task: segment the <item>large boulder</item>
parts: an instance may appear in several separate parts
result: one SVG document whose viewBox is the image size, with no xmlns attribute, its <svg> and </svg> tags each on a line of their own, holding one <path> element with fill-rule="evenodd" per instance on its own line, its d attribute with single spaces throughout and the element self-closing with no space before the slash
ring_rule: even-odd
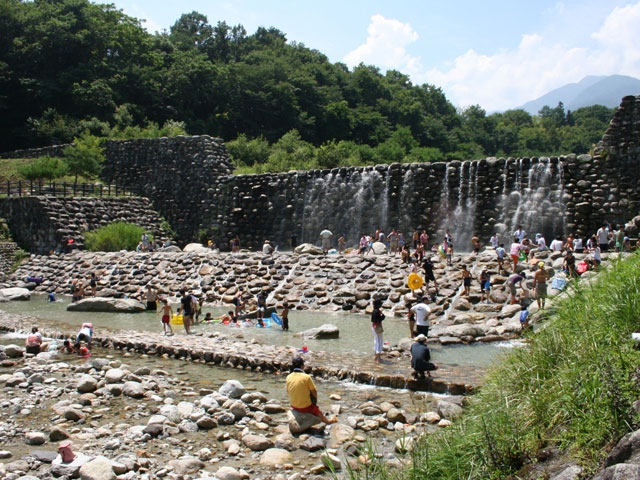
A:
<svg viewBox="0 0 640 480">
<path fill-rule="evenodd" d="M 307 339 L 334 339 L 339 338 L 339 329 L 336 325 L 330 324 L 325 324 L 318 327 L 314 328 L 301 332 L 295 334 L 295 336 Z"/>
<path fill-rule="evenodd" d="M 312 427 L 318 424 L 322 423 L 320 419 L 314 415 L 307 413 L 300 412 L 292 409 L 287 413 L 289 429 L 292 434 L 299 434 L 304 432 L 308 430 Z"/>
<path fill-rule="evenodd" d="M 309 243 L 303 243 L 295 248 L 294 252 L 297 254 L 322 255 L 324 253 L 323 252 L 321 248 Z"/>
<path fill-rule="evenodd" d="M 0 288 L 0 302 L 17 301 L 23 301 L 30 300 L 31 293 L 29 289 L 25 288 L 18 287 Z"/>
<path fill-rule="evenodd" d="M 67 311 L 94 312 L 111 312 L 134 313 L 146 311 L 146 306 L 137 300 L 131 299 L 110 298 L 102 297 L 90 297 L 68 305 Z"/>
<path fill-rule="evenodd" d="M 200 243 L 190 243 L 186 245 L 185 246 L 182 251 L 185 252 L 208 253 L 212 252 L 210 251 L 212 250 Z"/>
</svg>

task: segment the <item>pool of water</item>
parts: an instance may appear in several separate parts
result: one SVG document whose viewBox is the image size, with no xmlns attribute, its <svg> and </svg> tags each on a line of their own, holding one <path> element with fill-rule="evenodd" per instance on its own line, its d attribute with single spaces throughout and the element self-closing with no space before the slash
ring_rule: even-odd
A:
<svg viewBox="0 0 640 480">
<path fill-rule="evenodd" d="M 301 311 L 292 311 L 289 316 L 290 320 L 290 330 L 284 333 L 275 323 L 269 328 L 245 327 L 232 327 L 218 323 L 198 323 L 193 327 L 193 331 L 206 333 L 215 331 L 256 339 L 267 344 L 283 346 L 290 346 L 300 349 L 305 346 L 310 350 L 371 356 L 373 351 L 373 338 L 369 316 L 345 313 L 325 313 Z M 117 330 L 150 331 L 162 332 L 159 312 L 145 312 L 133 314 L 120 313 L 82 312 L 70 312 L 66 310 L 71 300 L 66 297 L 54 302 L 48 302 L 45 295 L 33 295 L 30 301 L 22 302 L 9 302 L 0 304 L 0 309 L 10 313 L 26 314 L 64 326 L 68 325 L 70 330 L 78 329 L 83 322 L 91 322 L 97 330 L 102 327 Z M 432 358 L 437 364 L 460 365 L 487 366 L 502 353 L 517 345 L 517 343 L 503 343 L 450 346 L 431 344 Z M 384 322 L 384 341 L 394 345 L 408 336 L 408 326 L 405 319 L 389 317 Z M 319 326 L 325 324 L 334 324 L 340 329 L 340 338 L 327 340 L 310 340 L 296 337 L 295 333 Z M 228 308 L 204 306 L 202 317 L 208 312 L 215 318 L 225 314 Z M 172 325 L 176 334 L 181 335 L 184 331 L 182 325 Z"/>
</svg>

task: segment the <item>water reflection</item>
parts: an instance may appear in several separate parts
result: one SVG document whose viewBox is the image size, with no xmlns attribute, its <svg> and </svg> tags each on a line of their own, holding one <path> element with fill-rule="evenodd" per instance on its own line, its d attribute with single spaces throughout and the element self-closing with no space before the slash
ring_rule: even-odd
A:
<svg viewBox="0 0 640 480">
<path fill-rule="evenodd" d="M 290 332 L 284 332 L 274 324 L 269 328 L 246 327 L 236 328 L 216 323 L 199 323 L 194 328 L 194 332 L 222 332 L 233 337 L 254 338 L 266 344 L 282 346 L 290 346 L 300 350 L 304 345 L 311 351 L 322 351 L 368 357 L 373 355 L 373 339 L 369 318 L 363 315 L 344 313 L 324 313 L 301 311 L 293 311 L 290 315 Z M 72 331 L 86 321 L 91 321 L 96 328 L 106 328 L 118 330 L 149 331 L 162 332 L 159 312 L 146 312 L 135 314 L 91 312 L 67 312 L 69 299 L 65 298 L 56 302 L 47 302 L 45 296 L 35 294 L 29 302 L 10 302 L 0 305 L 0 309 L 12 313 L 26 314 L 62 325 L 68 325 Z M 450 346 L 430 345 L 434 361 L 441 364 L 464 366 L 488 366 L 500 353 L 514 345 L 511 343 Z M 340 329 L 340 338 L 328 340 L 306 340 L 295 337 L 295 333 L 319 326 L 327 323 L 334 324 Z M 388 317 L 385 321 L 384 341 L 393 345 L 408 336 L 408 325 L 404 319 Z M 229 309 L 222 307 L 205 307 L 202 316 L 209 312 L 215 318 L 223 315 Z M 182 325 L 174 325 L 174 330 L 178 336 L 183 333 Z"/>
</svg>

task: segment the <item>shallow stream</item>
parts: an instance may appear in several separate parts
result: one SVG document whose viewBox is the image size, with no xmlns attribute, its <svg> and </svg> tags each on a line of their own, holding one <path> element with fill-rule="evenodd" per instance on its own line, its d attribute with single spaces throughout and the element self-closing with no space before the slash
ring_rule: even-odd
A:
<svg viewBox="0 0 640 480">
<path fill-rule="evenodd" d="M 231 335 L 242 334 L 246 339 L 253 338 L 263 343 L 281 346 L 291 346 L 301 350 L 305 345 L 311 351 L 323 351 L 332 353 L 354 355 L 368 358 L 373 356 L 373 338 L 369 318 L 363 315 L 344 313 L 323 313 L 303 311 L 291 311 L 290 316 L 290 332 L 283 332 L 275 323 L 269 328 L 243 327 L 232 327 L 215 322 L 208 323 L 200 322 L 192 328 L 195 333 L 223 332 Z M 64 297 L 55 302 L 48 302 L 45 295 L 33 295 L 30 301 L 22 302 L 9 302 L 0 305 L 0 309 L 10 313 L 26 314 L 41 319 L 46 323 L 52 322 L 61 326 L 67 325 L 70 331 L 76 330 L 84 322 L 92 322 L 95 328 L 106 328 L 116 330 L 151 331 L 162 332 L 159 312 L 145 312 L 133 314 L 120 313 L 70 312 L 66 310 L 70 300 Z M 515 343 L 509 342 L 499 343 L 479 343 L 471 345 L 442 346 L 438 344 L 429 344 L 434 363 L 463 367 L 468 365 L 476 367 L 487 366 L 501 353 L 512 348 Z M 385 344 L 396 345 L 400 340 L 408 338 L 408 324 L 404 318 L 387 317 L 384 323 L 385 330 L 384 338 Z M 340 329 L 340 339 L 308 340 L 296 337 L 295 333 L 319 326 L 325 324 L 334 324 Z M 209 311 L 214 319 L 223 315 L 228 309 L 221 307 L 208 307 L 204 306 L 201 319 Z M 176 335 L 182 335 L 184 331 L 182 325 L 173 325 Z M 46 337 L 46 329 L 41 329 Z"/>
</svg>

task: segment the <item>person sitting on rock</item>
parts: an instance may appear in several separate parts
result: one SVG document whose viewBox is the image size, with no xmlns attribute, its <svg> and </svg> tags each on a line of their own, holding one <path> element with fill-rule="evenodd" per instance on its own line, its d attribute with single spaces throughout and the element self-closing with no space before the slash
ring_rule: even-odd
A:
<svg viewBox="0 0 640 480">
<path fill-rule="evenodd" d="M 425 377 L 425 374 L 430 377 L 430 370 L 437 370 L 437 366 L 430 362 L 430 351 L 427 345 L 427 336 L 420 334 L 415 337 L 415 341 L 411 347 L 411 366 L 413 369 L 413 375 L 416 379 Z"/>
<path fill-rule="evenodd" d="M 304 359 L 299 356 L 294 356 L 291 363 L 292 371 L 286 378 L 286 388 L 289 396 L 292 409 L 298 412 L 314 415 L 324 423 L 329 424 L 337 423 L 337 418 L 334 417 L 329 419 L 325 416 L 317 405 L 317 391 L 315 385 L 311 376 L 305 373 L 303 369 L 304 365 Z"/>
</svg>

